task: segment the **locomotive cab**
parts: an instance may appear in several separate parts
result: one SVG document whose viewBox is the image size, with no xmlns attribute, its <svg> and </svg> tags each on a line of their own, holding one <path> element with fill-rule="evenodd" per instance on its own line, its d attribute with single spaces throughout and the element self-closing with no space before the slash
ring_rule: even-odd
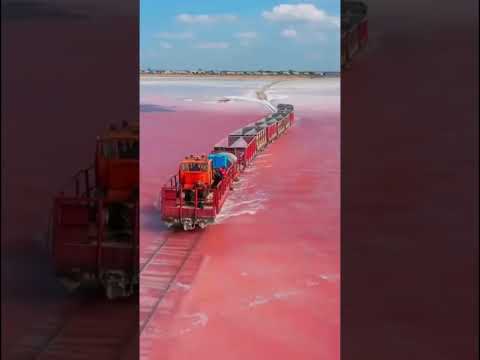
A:
<svg viewBox="0 0 480 360">
<path fill-rule="evenodd" d="M 179 175 L 180 183 L 184 189 L 191 189 L 198 185 L 210 187 L 213 181 L 213 173 L 212 160 L 209 160 L 206 155 L 196 156 L 192 155 L 184 159 L 180 164 Z"/>
<path fill-rule="evenodd" d="M 138 134 L 135 130 L 124 125 L 124 129 L 118 130 L 114 129 L 102 137 L 97 138 L 96 165 L 96 182 L 99 189 L 103 192 L 104 198 L 107 203 L 131 201 L 136 199 L 139 180 L 138 176 L 139 164 L 139 141 Z"/>
</svg>

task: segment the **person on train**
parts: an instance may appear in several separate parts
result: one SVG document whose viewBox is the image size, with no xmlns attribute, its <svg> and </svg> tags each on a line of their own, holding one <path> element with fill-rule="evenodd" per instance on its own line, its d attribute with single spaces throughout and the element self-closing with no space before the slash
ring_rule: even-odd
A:
<svg viewBox="0 0 480 360">
<path fill-rule="evenodd" d="M 190 205 L 193 204 L 194 200 L 194 192 L 191 190 L 184 190 L 184 195 L 185 193 L 184 199 L 185 203 Z"/>
<path fill-rule="evenodd" d="M 195 188 L 193 188 L 197 191 L 198 197 L 198 208 L 202 209 L 204 206 L 204 202 L 206 198 L 207 194 L 207 189 L 204 184 L 199 181 L 195 184 Z"/>
<path fill-rule="evenodd" d="M 226 177 L 227 176 L 227 172 L 225 168 L 220 168 L 220 172 L 222 176 L 222 179 Z M 231 183 L 230 188 L 230 190 L 233 190 L 233 186 Z"/>
<path fill-rule="evenodd" d="M 216 188 L 219 183 L 220 183 L 223 178 L 223 176 L 220 170 L 221 168 L 219 169 L 214 169 L 213 179 L 212 186 L 214 188 Z"/>
</svg>

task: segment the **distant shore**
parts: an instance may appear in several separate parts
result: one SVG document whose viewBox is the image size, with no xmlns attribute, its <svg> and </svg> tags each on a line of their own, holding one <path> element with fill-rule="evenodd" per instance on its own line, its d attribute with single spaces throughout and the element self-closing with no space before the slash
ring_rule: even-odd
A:
<svg viewBox="0 0 480 360">
<path fill-rule="evenodd" d="M 140 80 L 172 79 L 176 78 L 193 79 L 208 79 L 231 80 L 265 80 L 276 81 L 293 80 L 316 79 L 334 78 L 338 78 L 339 75 L 314 76 L 304 75 L 257 75 L 251 74 L 245 75 L 209 74 L 140 74 Z"/>
</svg>

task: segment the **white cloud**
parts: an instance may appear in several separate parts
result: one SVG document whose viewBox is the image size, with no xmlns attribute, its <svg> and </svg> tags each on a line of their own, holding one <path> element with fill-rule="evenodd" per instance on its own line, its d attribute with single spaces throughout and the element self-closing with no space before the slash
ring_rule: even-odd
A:
<svg viewBox="0 0 480 360">
<path fill-rule="evenodd" d="M 323 10 L 319 9 L 313 4 L 300 3 L 302 4 L 281 4 L 275 7 L 270 11 L 264 11 L 262 15 L 266 19 L 270 21 L 297 22 L 307 22 L 321 24 L 338 27 L 340 26 L 340 20 L 338 17 L 329 15 Z"/>
<path fill-rule="evenodd" d="M 194 38 L 194 34 L 190 32 L 179 32 L 175 33 L 169 32 L 161 32 L 157 34 L 156 33 L 155 37 L 163 39 L 177 40 L 181 40 L 190 39 Z"/>
<path fill-rule="evenodd" d="M 215 15 L 209 14 L 201 14 L 197 15 L 191 14 L 180 14 L 176 16 L 177 21 L 189 24 L 209 24 L 217 22 L 231 22 L 237 20 L 237 16 L 229 14 L 219 14 Z"/>
<path fill-rule="evenodd" d="M 203 49 L 225 49 L 230 47 L 230 44 L 227 42 L 206 42 L 204 43 L 200 43 L 195 46 L 196 48 Z"/>
<path fill-rule="evenodd" d="M 297 31 L 293 29 L 284 29 L 281 33 L 282 36 L 288 38 L 293 38 L 297 37 Z"/>
<path fill-rule="evenodd" d="M 174 47 L 169 43 L 164 41 L 163 41 L 161 43 L 160 41 L 160 46 L 165 49 L 170 49 Z"/>
<path fill-rule="evenodd" d="M 242 39 L 247 40 L 254 39 L 257 37 L 257 33 L 255 32 L 240 32 L 235 34 L 234 33 L 234 37 L 239 38 L 237 39 Z"/>
</svg>

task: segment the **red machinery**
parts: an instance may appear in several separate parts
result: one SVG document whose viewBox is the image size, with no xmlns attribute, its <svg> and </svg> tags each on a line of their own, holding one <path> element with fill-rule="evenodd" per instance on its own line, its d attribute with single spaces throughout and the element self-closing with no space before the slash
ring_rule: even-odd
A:
<svg viewBox="0 0 480 360">
<path fill-rule="evenodd" d="M 268 144 L 267 139 L 267 127 L 266 123 L 263 119 L 253 123 L 246 126 L 250 126 L 255 129 L 256 135 L 256 147 L 258 151 L 262 151 Z"/>
<path fill-rule="evenodd" d="M 283 112 L 279 112 L 279 114 L 277 117 L 278 124 L 277 129 L 279 135 L 283 134 L 288 128 L 290 125 L 289 117 Z"/>
<path fill-rule="evenodd" d="M 214 152 L 227 152 L 231 153 L 237 157 L 239 165 L 245 168 L 253 159 L 256 153 L 256 134 L 248 133 L 250 134 L 243 134 L 242 128 L 232 133 L 226 138 L 222 139 L 219 143 L 214 146 Z"/>
<path fill-rule="evenodd" d="M 161 188 L 161 213 L 163 221 L 169 226 L 181 226 L 185 230 L 192 230 L 196 227 L 204 228 L 213 222 L 220 211 L 232 185 L 242 170 L 252 162 L 257 152 L 262 150 L 290 127 L 294 118 L 294 110 L 292 105 L 284 104 L 278 104 L 278 112 L 233 132 L 213 147 L 212 156 L 216 156 L 220 153 L 233 155 L 227 165 L 225 165 L 223 178 L 218 183 L 214 183 L 213 178 L 214 169 L 211 160 L 206 156 L 188 156 L 180 164 L 179 174 L 171 177 L 168 183 Z"/>
<path fill-rule="evenodd" d="M 267 126 L 267 138 L 269 143 L 274 142 L 277 137 L 277 122 L 275 119 L 271 118 L 267 118 L 266 122 Z"/>
<path fill-rule="evenodd" d="M 341 61 L 342 67 L 348 67 L 350 64 L 354 56 L 367 45 L 368 39 L 368 31 L 367 6 L 363 2 L 357 1 L 342 1 L 342 20 L 341 43 L 341 50 L 342 56 Z"/>
<path fill-rule="evenodd" d="M 198 182 L 198 178 L 206 179 L 210 177 L 207 174 L 212 172 L 212 162 L 205 158 L 201 159 L 193 157 L 189 157 L 182 161 L 179 176 L 175 175 L 170 178 L 169 182 L 162 187 L 161 193 L 162 203 L 161 201 L 162 216 L 163 220 L 170 226 L 175 225 L 180 225 L 186 230 L 191 230 L 198 226 L 203 229 L 208 224 L 213 222 L 216 216 L 220 211 L 234 180 L 237 176 L 238 172 L 238 162 L 232 162 L 226 170 L 222 180 L 213 187 L 211 182 Z M 201 166 L 192 171 L 193 165 L 201 162 Z M 182 171 L 184 165 L 188 166 L 188 172 Z"/>
<path fill-rule="evenodd" d="M 124 123 L 121 129 L 113 128 L 103 136 L 96 139 L 95 166 L 79 171 L 75 176 L 73 191 L 60 193 L 54 200 L 51 236 L 55 272 L 60 277 L 81 284 L 83 280 L 95 280 L 103 285 L 109 298 L 123 297 L 132 294 L 138 282 L 138 187 L 139 179 L 138 122 L 132 124 Z"/>
<path fill-rule="evenodd" d="M 287 104 L 280 104 L 277 106 L 279 113 L 280 113 L 287 117 L 288 117 L 289 123 L 288 127 L 289 126 L 292 126 L 294 122 L 295 118 L 293 109 L 294 111 L 293 105 Z"/>
</svg>

